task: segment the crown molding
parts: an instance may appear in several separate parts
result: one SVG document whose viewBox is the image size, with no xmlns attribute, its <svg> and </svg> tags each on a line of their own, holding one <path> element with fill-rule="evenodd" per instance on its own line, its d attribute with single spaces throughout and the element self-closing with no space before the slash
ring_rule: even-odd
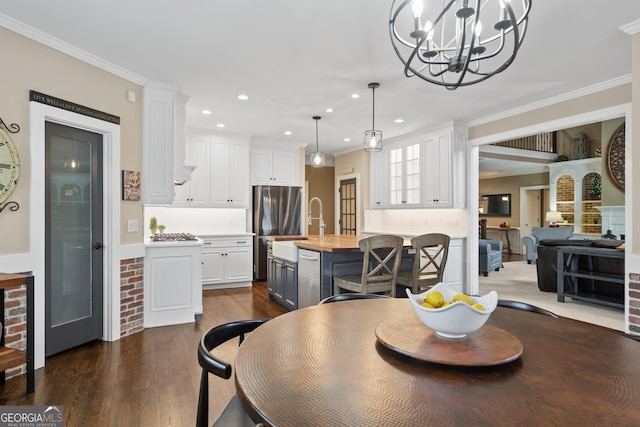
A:
<svg viewBox="0 0 640 427">
<path fill-rule="evenodd" d="M 620 77 L 560 95 L 537 102 L 525 105 L 499 113 L 467 122 L 469 128 L 481 125 L 495 121 L 507 118 L 559 103 L 595 93 L 633 82 L 632 81 L 632 76 L 630 74 Z"/>
<path fill-rule="evenodd" d="M 640 32 L 640 20 L 638 20 L 619 27 L 619 29 L 629 35 L 633 35 L 639 32 Z"/>
<path fill-rule="evenodd" d="M 16 20 L 0 13 L 0 26 L 42 44 L 66 54 L 122 78 L 144 87 L 149 80 L 145 78 L 113 64 L 79 48 Z"/>
</svg>

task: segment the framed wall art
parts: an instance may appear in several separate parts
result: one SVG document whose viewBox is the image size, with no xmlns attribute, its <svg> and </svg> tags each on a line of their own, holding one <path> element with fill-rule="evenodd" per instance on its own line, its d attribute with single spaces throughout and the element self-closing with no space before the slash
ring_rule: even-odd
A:
<svg viewBox="0 0 640 427">
<path fill-rule="evenodd" d="M 605 159 L 608 175 L 619 190 L 624 191 L 625 187 L 625 124 L 623 123 L 613 134 L 609 142 Z"/>
<path fill-rule="evenodd" d="M 140 172 L 134 171 L 122 170 L 122 200 L 135 201 L 140 201 Z"/>
</svg>

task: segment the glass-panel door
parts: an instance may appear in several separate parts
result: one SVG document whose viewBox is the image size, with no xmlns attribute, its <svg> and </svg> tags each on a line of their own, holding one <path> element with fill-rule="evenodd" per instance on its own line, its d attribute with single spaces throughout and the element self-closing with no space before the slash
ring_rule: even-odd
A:
<svg viewBox="0 0 640 427">
<path fill-rule="evenodd" d="M 47 356 L 102 337 L 102 273 L 103 269 L 102 232 L 102 135 L 66 126 L 47 122 L 45 142 L 46 192 L 46 279 L 45 287 L 46 337 L 45 352 Z"/>
</svg>

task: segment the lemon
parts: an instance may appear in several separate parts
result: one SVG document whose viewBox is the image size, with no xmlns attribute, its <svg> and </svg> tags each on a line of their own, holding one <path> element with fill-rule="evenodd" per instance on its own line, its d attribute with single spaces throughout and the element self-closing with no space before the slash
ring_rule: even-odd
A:
<svg viewBox="0 0 640 427">
<path fill-rule="evenodd" d="M 434 307 L 430 304 L 428 302 L 424 302 L 420 305 L 423 307 L 431 309 L 434 309 Z"/>
<path fill-rule="evenodd" d="M 432 291 L 427 294 L 425 298 L 425 302 L 430 304 L 433 308 L 439 308 L 444 302 L 444 298 L 442 294 L 438 291 Z"/>
<path fill-rule="evenodd" d="M 473 303 L 472 307 L 478 309 L 476 310 L 484 311 L 485 311 L 485 310 L 484 306 L 478 303 L 474 304 Z"/>
<path fill-rule="evenodd" d="M 465 294 L 457 294 L 452 298 L 452 302 L 461 301 L 466 303 L 470 305 L 473 305 L 473 301 L 472 301 L 471 297 Z"/>
<path fill-rule="evenodd" d="M 451 301 L 446 301 L 438 308 L 444 308 L 448 306 L 449 305 L 451 305 Z"/>
</svg>

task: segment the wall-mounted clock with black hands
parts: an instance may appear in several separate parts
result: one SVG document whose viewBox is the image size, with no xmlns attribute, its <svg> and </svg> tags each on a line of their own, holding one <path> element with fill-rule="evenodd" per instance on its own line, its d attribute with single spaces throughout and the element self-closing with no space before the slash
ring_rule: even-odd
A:
<svg viewBox="0 0 640 427">
<path fill-rule="evenodd" d="M 4 203 L 12 194 L 17 184 L 20 170 L 20 163 L 18 153 L 9 133 L 5 130 L 6 124 L 0 119 L 0 204 Z M 20 129 L 18 125 L 13 124 L 6 129 L 13 133 L 17 133 Z"/>
</svg>

